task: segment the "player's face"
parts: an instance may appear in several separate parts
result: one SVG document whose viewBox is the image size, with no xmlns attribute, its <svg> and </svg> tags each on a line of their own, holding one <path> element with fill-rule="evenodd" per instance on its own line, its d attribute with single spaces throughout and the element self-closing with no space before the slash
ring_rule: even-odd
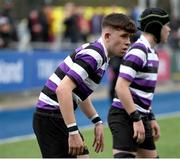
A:
<svg viewBox="0 0 180 159">
<path fill-rule="evenodd" d="M 109 37 L 109 46 L 108 50 L 110 54 L 110 56 L 115 56 L 113 55 L 119 56 L 123 56 L 127 50 L 130 44 L 130 33 L 127 32 L 123 30 L 116 30 L 112 31 Z"/>
<path fill-rule="evenodd" d="M 168 23 L 164 25 L 163 26 L 161 30 L 161 41 L 162 43 L 166 43 L 168 39 L 168 37 L 170 33 L 171 30 L 169 26 L 169 23 Z"/>
</svg>

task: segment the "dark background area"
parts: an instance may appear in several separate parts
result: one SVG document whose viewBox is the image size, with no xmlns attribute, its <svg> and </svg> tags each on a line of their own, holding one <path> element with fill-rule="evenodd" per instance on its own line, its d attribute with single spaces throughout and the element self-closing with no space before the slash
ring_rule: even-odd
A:
<svg viewBox="0 0 180 159">
<path fill-rule="evenodd" d="M 47 4 L 51 4 L 57 6 L 62 6 L 66 3 L 70 1 L 68 0 L 0 0 L 0 8 L 1 10 L 4 4 L 4 3 L 13 2 L 14 7 L 13 12 L 14 16 L 18 19 L 26 18 L 29 12 L 32 8 L 36 8 L 39 9 L 42 5 Z M 108 0 L 73 0 L 72 2 L 79 5 L 92 6 L 106 6 L 117 5 L 130 9 L 137 5 L 138 1 L 139 0 L 112 0 L 114 1 Z M 157 6 L 161 7 L 169 11 L 170 11 L 170 0 L 158 0 L 157 2 Z M 147 5 L 148 7 L 149 0 L 146 0 Z"/>
</svg>

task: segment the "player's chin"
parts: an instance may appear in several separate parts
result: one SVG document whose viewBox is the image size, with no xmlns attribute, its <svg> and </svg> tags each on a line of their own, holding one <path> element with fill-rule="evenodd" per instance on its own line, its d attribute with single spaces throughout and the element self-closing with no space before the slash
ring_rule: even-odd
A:
<svg viewBox="0 0 180 159">
<path fill-rule="evenodd" d="M 117 54 L 115 55 L 120 57 L 124 56 L 125 52 L 126 54 L 126 50 L 120 50 L 122 51 L 118 51 L 114 54 Z"/>
<path fill-rule="evenodd" d="M 123 50 L 124 51 L 122 51 L 118 54 L 121 56 L 125 56 L 123 55 L 127 52 Z"/>
</svg>

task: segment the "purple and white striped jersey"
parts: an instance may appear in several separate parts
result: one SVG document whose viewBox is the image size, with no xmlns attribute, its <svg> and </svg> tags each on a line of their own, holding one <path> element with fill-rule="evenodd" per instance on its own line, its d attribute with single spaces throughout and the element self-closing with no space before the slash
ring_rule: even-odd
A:
<svg viewBox="0 0 180 159">
<path fill-rule="evenodd" d="M 77 105 L 82 101 L 86 99 L 97 87 L 99 85 L 107 67 L 107 62 L 108 64 L 109 59 L 107 56 L 107 52 L 106 48 L 105 48 L 101 38 L 99 39 L 93 43 L 87 43 L 76 49 L 75 52 L 65 58 L 63 62 L 59 64 L 58 68 L 55 71 L 49 78 L 45 84 L 45 85 L 40 94 L 39 99 L 37 105 L 37 107 L 45 109 L 59 109 L 59 105 L 57 97 L 55 92 L 57 87 L 60 83 L 63 78 L 67 75 L 69 77 L 74 81 L 77 86 L 73 91 L 72 97 L 73 96 L 74 109 L 76 109 Z"/>
<path fill-rule="evenodd" d="M 128 51 L 125 55 L 123 59 L 122 65 L 120 67 L 119 73 L 119 77 L 121 77 L 131 82 L 130 87 L 130 91 L 137 109 L 141 112 L 147 113 L 149 112 L 149 108 L 151 105 L 154 94 L 156 84 L 157 80 L 157 76 L 159 61 L 158 57 L 154 49 L 151 48 L 149 43 L 143 35 L 141 35 L 139 39 L 130 47 Z M 113 100 L 112 106 L 119 108 L 123 108 L 123 106 L 120 100 L 121 99 L 119 99 L 115 97 Z"/>
</svg>

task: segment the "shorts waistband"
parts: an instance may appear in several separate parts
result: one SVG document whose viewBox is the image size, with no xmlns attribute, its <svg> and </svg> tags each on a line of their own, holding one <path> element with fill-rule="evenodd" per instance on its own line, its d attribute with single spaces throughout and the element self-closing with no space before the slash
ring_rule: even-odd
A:
<svg viewBox="0 0 180 159">
<path fill-rule="evenodd" d="M 137 110 L 141 115 L 142 119 L 146 119 L 144 120 L 148 119 L 149 113 L 139 112 L 141 111 Z M 112 106 L 111 109 L 118 109 L 120 111 L 126 112 L 127 113 L 125 109 L 123 108 Z"/>
<path fill-rule="evenodd" d="M 59 109 L 55 110 L 44 109 L 40 108 L 36 108 L 36 113 L 43 115 L 49 116 L 58 117 L 62 118 L 62 115 Z"/>
</svg>

